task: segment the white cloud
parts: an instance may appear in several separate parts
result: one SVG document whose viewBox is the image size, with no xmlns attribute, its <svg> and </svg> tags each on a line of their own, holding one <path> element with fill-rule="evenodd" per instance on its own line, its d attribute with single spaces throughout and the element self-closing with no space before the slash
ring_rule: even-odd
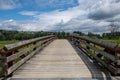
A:
<svg viewBox="0 0 120 80">
<path fill-rule="evenodd" d="M 23 11 L 19 12 L 19 14 L 29 16 L 33 16 L 38 14 L 38 12 L 36 11 Z"/>
<path fill-rule="evenodd" d="M 120 22 L 120 1 L 118 0 L 84 0 L 79 0 L 79 5 L 68 9 L 66 10 L 60 11 L 62 10 L 57 10 L 49 12 L 43 13 L 39 13 L 35 11 L 23 11 L 19 13 L 22 15 L 34 16 L 32 17 L 34 18 L 33 20 L 25 21 L 16 21 L 12 20 L 1 22 L 0 23 L 1 24 L 0 27 L 4 26 L 3 25 L 7 27 L 8 26 L 10 26 L 11 29 L 13 25 L 14 27 L 12 28 L 16 28 L 18 30 L 25 30 L 36 31 L 43 30 L 60 31 L 69 31 L 78 30 L 87 33 L 87 32 L 91 32 L 100 33 L 107 32 L 109 31 L 108 27 L 109 28 L 110 21 L 115 20 L 116 22 Z M 50 2 L 48 2 L 48 4 L 54 4 L 52 3 L 56 0 L 50 0 Z M 37 1 L 42 1 L 40 0 L 39 0 Z M 120 25 L 119 23 L 118 26 Z M 45 4 L 47 5 L 47 3 Z"/>
<path fill-rule="evenodd" d="M 20 6 L 20 5 L 17 0 L 0 0 L 0 10 L 7 10 L 16 8 Z"/>
<path fill-rule="evenodd" d="M 91 0 L 87 1 L 89 0 L 79 0 L 80 5 L 78 6 L 80 10 L 86 11 L 86 14 L 88 15 L 84 15 L 85 17 L 82 17 L 82 15 L 80 15 L 76 18 L 74 19 L 70 19 L 72 20 L 66 23 L 67 24 L 62 24 L 63 27 L 61 27 L 62 29 L 60 30 L 70 30 L 68 31 L 75 30 L 79 30 L 83 32 L 93 32 L 98 33 L 109 32 L 109 24 L 110 24 L 109 20 L 111 19 L 111 21 L 117 20 L 115 21 L 117 22 L 119 21 L 120 23 L 120 11 L 119 13 L 120 9 L 120 1 L 116 3 L 116 0 Z M 92 14 L 96 17 L 94 18 L 98 18 L 98 20 L 96 20 L 93 18 L 88 18 L 90 17 L 86 18 L 88 16 L 91 14 Z M 92 13 L 95 13 L 94 12 L 99 14 L 101 15 L 100 17 L 97 15 Z M 120 24 L 117 23 L 117 26 L 120 26 Z M 105 11 L 100 13 L 101 12 L 98 12 L 101 10 L 101 11 Z M 108 19 L 103 19 L 105 18 L 110 18 Z M 58 25 L 58 27 L 60 26 L 62 25 Z"/>
<path fill-rule="evenodd" d="M 62 19 L 64 22 L 65 23 L 74 18 L 76 18 L 80 15 L 82 15 L 86 14 L 86 12 L 82 10 L 80 10 L 76 8 L 71 8 L 65 11 L 56 11 L 45 13 L 38 15 L 35 17 L 37 20 L 42 21 L 42 23 L 43 23 L 47 24 L 45 23 L 51 24 L 55 24 L 61 22 Z"/>
<path fill-rule="evenodd" d="M 95 4 L 94 7 L 91 8 L 89 16 L 90 18 L 98 20 L 100 19 L 104 19 L 116 16 L 116 15 L 120 14 L 120 2 L 117 2 L 116 4 L 116 0 L 99 0 L 101 1 L 97 1 L 99 2 Z"/>
<path fill-rule="evenodd" d="M 75 5 L 75 3 L 76 5 L 75 0 L 35 0 L 36 5 L 41 8 L 48 8 L 46 7 L 58 8 L 63 7 L 65 5 Z"/>
</svg>

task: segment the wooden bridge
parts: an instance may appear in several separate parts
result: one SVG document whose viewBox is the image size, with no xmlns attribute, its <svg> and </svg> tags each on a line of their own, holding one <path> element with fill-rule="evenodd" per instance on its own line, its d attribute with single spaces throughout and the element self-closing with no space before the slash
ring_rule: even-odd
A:
<svg viewBox="0 0 120 80">
<path fill-rule="evenodd" d="M 53 35 L 42 37 L 24 41 L 17 43 L 3 46 L 5 47 L 0 50 L 0 75 L 1 79 L 6 80 L 6 79 L 13 80 L 120 80 L 120 75 L 119 77 L 120 71 L 120 47 L 116 44 L 106 42 L 89 38 L 87 37 L 70 34 L 72 35 L 69 35 L 68 39 L 58 39 Z M 115 76 L 111 76 L 111 74 L 113 75 Z"/>
</svg>

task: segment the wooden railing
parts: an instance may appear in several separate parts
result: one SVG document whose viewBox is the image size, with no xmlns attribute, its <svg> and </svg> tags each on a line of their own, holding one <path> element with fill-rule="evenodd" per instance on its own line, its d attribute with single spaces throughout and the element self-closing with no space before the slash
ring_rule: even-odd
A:
<svg viewBox="0 0 120 80">
<path fill-rule="evenodd" d="M 24 63 L 33 56 L 37 53 L 44 47 L 54 40 L 56 37 L 53 35 L 49 35 L 51 36 L 46 36 L 38 38 L 28 40 L 16 43 L 15 44 L 5 45 L 4 48 L 3 47 L 0 51 L 0 77 L 4 77 L 4 78 L 12 75 L 12 73 Z"/>
<path fill-rule="evenodd" d="M 69 36 L 69 40 L 73 42 L 73 44 L 74 44 L 80 49 L 88 56 L 92 59 L 93 59 L 93 62 L 96 62 L 101 66 L 102 63 L 102 66 L 107 68 L 111 73 L 115 75 L 120 74 L 120 47 L 116 44 L 108 42 L 102 41 L 103 40 L 98 40 L 83 36 L 81 36 L 74 34 L 70 34 Z"/>
</svg>

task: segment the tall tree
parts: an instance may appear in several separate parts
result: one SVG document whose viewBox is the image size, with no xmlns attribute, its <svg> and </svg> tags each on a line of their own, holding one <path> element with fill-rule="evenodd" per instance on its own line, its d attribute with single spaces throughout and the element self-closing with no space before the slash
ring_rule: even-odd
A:
<svg viewBox="0 0 120 80">
<path fill-rule="evenodd" d="M 109 26 L 110 26 L 111 37 L 114 37 L 114 39 L 117 35 L 117 31 L 118 33 L 119 28 L 115 22 L 113 21 L 112 21 Z"/>
</svg>

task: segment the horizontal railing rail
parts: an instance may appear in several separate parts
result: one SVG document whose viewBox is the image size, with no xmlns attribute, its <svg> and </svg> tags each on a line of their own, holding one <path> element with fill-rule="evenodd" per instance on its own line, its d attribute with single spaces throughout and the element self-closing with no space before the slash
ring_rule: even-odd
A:
<svg viewBox="0 0 120 80">
<path fill-rule="evenodd" d="M 93 62 L 96 62 L 101 66 L 102 63 L 102 66 L 106 67 L 111 73 L 115 75 L 120 74 L 120 46 L 119 48 L 118 44 L 108 42 L 100 40 L 94 39 L 84 36 L 80 36 L 76 34 L 70 34 L 68 38 L 72 43 L 73 43 L 80 49 L 88 56 L 92 59 L 93 59 Z"/>
<path fill-rule="evenodd" d="M 0 50 L 0 77 L 4 77 L 5 78 L 11 76 L 14 71 L 18 68 L 29 59 L 34 55 L 40 51 L 40 50 L 51 42 L 55 39 L 57 38 L 53 35 L 48 35 L 50 36 L 46 36 L 33 39 L 27 40 L 13 44 L 6 45 L 1 49 Z"/>
</svg>

